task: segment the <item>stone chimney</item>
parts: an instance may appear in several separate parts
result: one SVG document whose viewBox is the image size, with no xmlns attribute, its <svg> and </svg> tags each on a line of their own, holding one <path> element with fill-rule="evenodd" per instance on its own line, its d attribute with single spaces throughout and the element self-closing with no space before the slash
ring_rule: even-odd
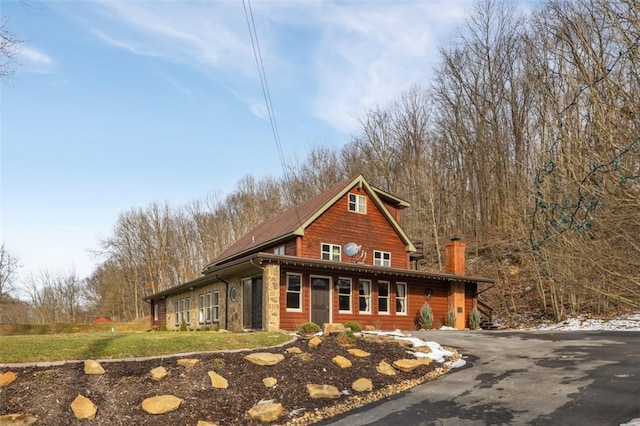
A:
<svg viewBox="0 0 640 426">
<path fill-rule="evenodd" d="M 465 275 L 465 244 L 458 238 L 453 237 L 445 246 L 445 272 L 448 273 L 458 275 Z"/>
</svg>

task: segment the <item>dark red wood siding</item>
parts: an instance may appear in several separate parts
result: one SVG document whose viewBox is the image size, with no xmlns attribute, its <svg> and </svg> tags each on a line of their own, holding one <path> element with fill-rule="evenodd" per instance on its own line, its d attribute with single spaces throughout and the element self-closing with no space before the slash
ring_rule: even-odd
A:
<svg viewBox="0 0 640 426">
<path fill-rule="evenodd" d="M 363 188 L 354 187 L 318 218 L 306 229 L 301 248 L 301 256 L 318 259 L 321 257 L 321 244 L 325 243 L 343 246 L 349 242 L 354 242 L 362 246 L 362 250 L 366 252 L 365 264 L 373 265 L 374 251 L 391 252 L 391 267 L 405 269 L 409 268 L 408 256 L 403 241 Z M 367 196 L 367 213 L 363 214 L 348 211 L 348 193 L 354 193 Z M 352 261 L 343 252 L 341 261 Z"/>
<path fill-rule="evenodd" d="M 331 278 L 331 314 L 332 322 L 343 323 L 349 321 L 356 321 L 363 327 L 370 325 L 382 330 L 391 330 L 395 329 L 412 330 L 417 328 L 418 314 L 425 302 L 429 304 L 434 314 L 433 328 L 438 328 L 446 323 L 448 308 L 448 297 L 449 285 L 445 282 L 391 277 L 387 278 L 380 278 L 372 275 L 349 273 L 322 269 L 310 272 L 308 268 L 281 267 L 280 306 L 280 328 L 284 330 L 297 330 L 302 323 L 310 321 L 311 315 L 311 295 L 310 284 L 311 276 L 319 276 Z M 291 312 L 286 310 L 286 276 L 287 272 L 302 274 L 302 312 Z M 339 294 L 335 286 L 339 278 L 350 278 L 352 283 L 351 302 L 351 313 L 339 313 Z M 370 280 L 372 284 L 372 291 L 371 298 L 372 310 L 371 314 L 359 312 L 359 299 L 358 284 L 360 279 Z M 378 312 L 378 281 L 385 281 L 390 283 L 389 306 L 389 314 Z M 407 284 L 407 314 L 400 314 L 396 312 L 396 286 L 399 282 Z"/>
</svg>

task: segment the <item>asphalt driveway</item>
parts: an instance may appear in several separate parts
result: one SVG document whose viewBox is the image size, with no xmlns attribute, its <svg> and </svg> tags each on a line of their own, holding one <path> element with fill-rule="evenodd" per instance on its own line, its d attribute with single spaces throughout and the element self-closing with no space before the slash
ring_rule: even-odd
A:
<svg viewBox="0 0 640 426">
<path fill-rule="evenodd" d="M 584 331 L 542 332 L 430 331 L 412 333 L 412 335 L 458 349 L 467 362 L 465 366 L 433 381 L 419 386 L 401 395 L 385 399 L 321 424 L 334 426 L 377 425 L 563 425 L 621 425 L 637 419 L 640 426 L 640 332 Z"/>
</svg>

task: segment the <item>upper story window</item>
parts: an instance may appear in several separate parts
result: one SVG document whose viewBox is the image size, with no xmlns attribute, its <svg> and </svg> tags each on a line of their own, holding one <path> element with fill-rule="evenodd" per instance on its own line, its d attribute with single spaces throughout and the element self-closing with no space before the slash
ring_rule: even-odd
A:
<svg viewBox="0 0 640 426">
<path fill-rule="evenodd" d="M 391 255 L 389 252 L 375 251 L 374 252 L 374 265 L 378 266 L 391 267 Z"/>
<path fill-rule="evenodd" d="M 350 193 L 349 194 L 348 210 L 352 212 L 358 212 L 356 213 L 366 214 L 366 196 Z"/>
<path fill-rule="evenodd" d="M 324 260 L 341 261 L 341 246 L 339 245 L 330 244 L 322 243 L 321 246 L 321 258 Z"/>
<path fill-rule="evenodd" d="M 285 246 L 284 244 L 274 248 L 274 249 L 273 253 L 277 255 L 285 255 Z"/>
</svg>

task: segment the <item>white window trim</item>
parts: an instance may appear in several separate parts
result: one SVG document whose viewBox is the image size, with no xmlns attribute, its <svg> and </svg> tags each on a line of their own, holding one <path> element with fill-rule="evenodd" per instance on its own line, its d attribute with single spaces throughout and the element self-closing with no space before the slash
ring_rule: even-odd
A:
<svg viewBox="0 0 640 426">
<path fill-rule="evenodd" d="M 296 273 L 287 273 L 286 276 L 285 299 L 285 307 L 287 312 L 303 312 L 303 287 L 302 274 Z M 291 308 L 287 307 L 288 297 L 289 293 L 297 293 L 289 290 L 289 276 L 297 276 L 299 280 L 300 286 L 300 291 L 298 292 L 299 304 L 299 308 Z"/>
<path fill-rule="evenodd" d="M 344 313 L 346 314 L 353 313 L 353 284 L 351 278 L 339 277 L 337 283 L 339 287 L 341 281 L 348 282 L 349 286 L 349 295 L 348 293 L 349 301 L 349 310 L 340 310 L 340 297 L 346 297 L 347 295 L 340 292 L 340 288 L 338 287 L 338 313 Z"/>
<path fill-rule="evenodd" d="M 367 315 L 372 315 L 373 311 L 372 294 L 372 281 L 370 280 L 359 280 L 358 283 L 359 287 L 358 288 L 358 314 Z M 360 299 L 362 295 L 360 292 L 360 283 L 368 283 L 369 285 L 369 291 L 368 295 L 369 303 L 369 310 L 367 311 L 360 310 Z"/>
<path fill-rule="evenodd" d="M 219 301 L 220 300 L 219 295 L 219 291 L 214 291 L 212 295 L 211 308 L 212 306 L 212 312 L 211 319 L 212 317 L 212 322 L 219 322 L 219 312 L 220 308 Z"/>
<path fill-rule="evenodd" d="M 342 250 L 340 245 L 322 242 L 321 245 L 321 254 L 320 258 L 324 260 L 327 260 L 327 259 L 323 259 L 323 254 L 327 252 L 323 251 L 323 246 L 326 246 L 325 245 L 329 246 L 329 255 L 330 259 L 328 259 L 330 261 L 341 261 Z M 336 247 L 338 250 L 338 258 L 337 260 L 333 259 L 333 252 Z"/>
<path fill-rule="evenodd" d="M 377 303 L 378 310 L 378 314 L 381 315 L 390 315 L 391 313 L 390 298 L 390 289 L 391 291 L 390 282 L 388 281 L 379 281 L 377 282 L 378 286 L 378 305 Z M 379 300 L 381 299 L 380 295 L 379 290 L 381 284 L 386 284 L 387 286 L 387 296 L 381 297 L 387 300 L 387 310 L 385 311 L 380 311 L 379 306 L 380 308 Z"/>
<path fill-rule="evenodd" d="M 211 310 L 212 306 L 212 296 L 211 292 L 207 292 L 205 296 L 205 323 L 211 323 L 212 314 Z"/>
<path fill-rule="evenodd" d="M 204 324 L 205 320 L 205 311 L 204 302 L 205 298 L 204 294 L 200 294 L 198 297 L 198 320 L 199 324 Z"/>
<path fill-rule="evenodd" d="M 181 321 L 180 320 L 180 313 L 179 300 L 176 300 L 174 303 L 174 309 L 175 325 L 180 325 Z"/>
<path fill-rule="evenodd" d="M 389 252 L 380 251 L 374 250 L 374 265 L 377 266 L 387 267 L 391 267 L 391 253 Z M 386 254 L 388 256 L 388 260 L 384 259 Z M 388 262 L 388 264 L 384 263 Z"/>
<path fill-rule="evenodd" d="M 347 197 L 348 207 L 348 211 L 351 212 L 361 214 L 367 214 L 367 198 L 366 196 L 350 192 Z M 355 201 L 353 203 L 351 200 L 352 195 L 355 197 Z M 352 209 L 352 205 L 354 205 L 354 209 Z"/>
<path fill-rule="evenodd" d="M 184 314 L 186 318 L 185 319 L 186 324 L 189 325 L 190 325 L 191 315 L 191 309 L 190 298 L 185 298 L 185 307 Z"/>
<path fill-rule="evenodd" d="M 400 315 L 404 316 L 408 315 L 408 286 L 406 282 L 396 282 L 396 302 L 399 298 L 404 300 L 404 312 L 400 311 L 401 312 L 397 311 L 397 301 L 396 304 L 396 315 Z M 404 297 L 398 297 L 398 294 L 397 289 L 399 285 L 404 286 Z"/>
</svg>

